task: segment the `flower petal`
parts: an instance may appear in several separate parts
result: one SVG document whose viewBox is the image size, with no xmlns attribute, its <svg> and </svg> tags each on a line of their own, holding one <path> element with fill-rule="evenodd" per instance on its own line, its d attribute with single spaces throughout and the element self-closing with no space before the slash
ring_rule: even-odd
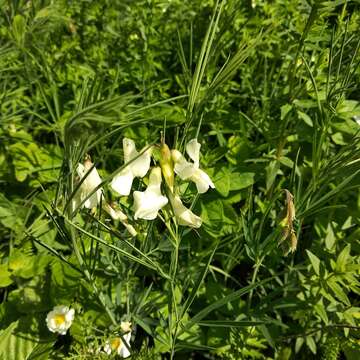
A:
<svg viewBox="0 0 360 360">
<path fill-rule="evenodd" d="M 175 196 L 171 195 L 170 199 L 173 209 L 174 213 L 179 225 L 192 227 L 193 228 L 198 228 L 200 227 L 202 223 L 202 219 L 198 216 L 194 214 L 191 210 L 187 209 L 182 203 L 180 197 L 176 195 Z"/>
<path fill-rule="evenodd" d="M 156 218 L 160 209 L 168 203 L 168 199 L 164 196 L 155 194 L 151 192 L 144 192 L 134 191 L 134 206 L 135 212 L 134 217 L 135 221 L 137 218 L 148 220 L 152 220 Z"/>
<path fill-rule="evenodd" d="M 200 150 L 201 146 L 200 142 L 199 144 L 196 138 L 189 141 L 186 146 L 186 151 L 188 155 L 194 162 L 195 167 L 198 168 L 199 166 Z"/>
<path fill-rule="evenodd" d="M 114 177 L 110 185 L 110 186 L 114 191 L 120 195 L 126 196 L 130 194 L 132 184 L 134 177 L 128 165 L 126 168 L 121 171 L 118 175 L 114 176 Z"/>
<path fill-rule="evenodd" d="M 136 150 L 135 142 L 132 140 L 128 138 L 124 138 L 123 141 L 124 162 L 126 164 L 138 155 L 138 153 Z"/>
<path fill-rule="evenodd" d="M 210 178 L 207 173 L 200 169 L 196 169 L 196 171 L 192 174 L 190 178 L 196 185 L 198 193 L 205 193 L 210 188 L 208 187 L 215 188 L 215 186 Z"/>
<path fill-rule="evenodd" d="M 126 358 L 130 356 L 131 354 L 128 348 L 130 348 L 130 346 L 131 332 L 128 333 L 124 335 L 123 336 L 124 341 L 126 341 L 127 346 L 125 345 L 123 341 L 121 341 L 121 344 L 119 348 L 118 349 L 118 355 L 119 355 L 124 358 Z"/>
<path fill-rule="evenodd" d="M 120 326 L 122 331 L 126 333 L 130 332 L 131 330 L 132 323 L 128 321 L 121 321 L 121 322 Z"/>
<path fill-rule="evenodd" d="M 112 351 L 111 346 L 109 342 L 106 342 L 105 346 L 104 347 L 104 352 L 109 355 L 110 355 Z"/>
<path fill-rule="evenodd" d="M 187 161 L 186 160 L 182 154 L 177 150 L 172 150 L 172 157 L 175 164 L 174 169 L 175 173 L 183 180 L 185 180 L 189 178 L 193 175 L 196 170 L 195 165 Z"/>
<path fill-rule="evenodd" d="M 134 176 L 135 177 L 139 177 L 141 178 L 145 176 L 149 170 L 150 166 L 151 158 L 151 151 L 148 150 L 135 160 L 130 163 L 129 165 Z M 138 156 L 138 155 L 139 154 L 135 155 Z"/>
<path fill-rule="evenodd" d="M 85 160 L 84 165 L 80 164 L 79 163 L 76 170 L 81 180 L 86 176 L 81 184 L 77 194 L 76 194 L 74 198 L 75 204 L 74 202 L 75 209 L 79 204 L 79 203 L 86 199 L 82 206 L 91 209 L 97 206 L 101 202 L 103 194 L 101 188 L 99 189 L 93 194 L 88 198 L 87 198 L 90 193 L 97 187 L 102 183 L 101 179 L 95 167 L 93 167 L 93 163 L 89 160 Z M 92 170 L 89 172 L 90 168 Z"/>
<path fill-rule="evenodd" d="M 138 158 L 139 153 L 136 149 L 135 143 L 133 140 L 126 138 L 123 139 L 124 162 L 125 164 L 129 163 L 129 168 L 132 172 L 134 177 L 144 177 L 148 171 L 150 167 L 151 155 L 151 148 L 146 151 Z"/>
<path fill-rule="evenodd" d="M 168 199 L 161 194 L 161 169 L 158 167 L 152 169 L 149 180 L 149 184 L 147 188 L 144 192 L 136 191 L 134 193 L 134 209 L 135 211 L 134 218 L 137 219 L 139 218 L 147 220 L 152 220 L 156 218 L 159 210 L 168 203 Z"/>
</svg>

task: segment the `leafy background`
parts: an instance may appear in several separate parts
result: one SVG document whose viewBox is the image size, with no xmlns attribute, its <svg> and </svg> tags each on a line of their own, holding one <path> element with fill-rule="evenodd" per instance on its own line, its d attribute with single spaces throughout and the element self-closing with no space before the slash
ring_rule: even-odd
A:
<svg viewBox="0 0 360 360">
<path fill-rule="evenodd" d="M 120 320 L 129 317 L 134 325 L 133 358 L 144 359 L 355 359 L 359 359 L 359 237 L 360 171 L 359 120 L 359 29 L 360 20 L 359 1 L 212 1 L 148 0 L 126 1 L 0 0 L 0 239 L 0 356 L 5 359 L 81 359 L 105 356 L 94 354 L 115 331 Z M 201 163 L 217 187 L 198 198 L 192 185 L 184 190 L 184 199 L 204 221 L 199 231 L 179 227 L 179 247 L 175 249 L 169 232 L 160 220 L 136 223 L 139 236 L 132 240 L 120 224 L 110 222 L 104 214 L 83 212 L 71 220 L 64 214 L 75 164 L 89 153 L 105 180 L 122 164 L 121 140 L 125 136 L 134 139 L 138 147 L 159 142 L 161 130 L 169 146 L 179 148 L 198 133 L 202 148 Z M 67 336 L 57 338 L 46 329 L 45 316 L 56 304 L 66 304 L 76 308 L 76 319 Z M 290 244 L 284 237 L 286 204 L 285 188 L 293 194 L 296 216 L 293 226 L 298 240 L 296 252 L 285 256 Z M 118 199 L 108 189 L 105 196 L 123 208 L 132 220 L 132 197 Z M 82 264 L 74 252 L 74 239 L 81 248 Z"/>
</svg>

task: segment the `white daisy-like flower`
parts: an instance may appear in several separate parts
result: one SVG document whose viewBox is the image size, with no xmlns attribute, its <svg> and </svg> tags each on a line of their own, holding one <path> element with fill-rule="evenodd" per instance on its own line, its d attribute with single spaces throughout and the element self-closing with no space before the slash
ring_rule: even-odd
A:
<svg viewBox="0 0 360 360">
<path fill-rule="evenodd" d="M 76 209 L 79 204 L 102 182 L 97 170 L 93 165 L 92 161 L 88 159 L 82 164 L 79 163 L 76 170 L 81 181 L 92 167 L 92 169 L 81 184 L 79 189 L 75 197 L 73 204 L 73 208 Z M 103 196 L 101 187 L 88 198 L 86 200 L 81 206 L 90 209 L 95 208 L 101 200 Z"/>
<path fill-rule="evenodd" d="M 174 169 L 175 173 L 183 180 L 188 180 L 193 181 L 196 185 L 198 193 L 205 193 L 209 188 L 216 188 L 209 176 L 202 170 L 199 167 L 200 150 L 201 144 L 197 142 L 197 139 L 191 139 L 186 146 L 186 151 L 188 155 L 193 161 L 193 163 L 187 161 L 181 153 L 177 150 L 172 150 L 172 158 L 175 164 Z"/>
<path fill-rule="evenodd" d="M 149 178 L 149 182 L 148 186 L 146 190 L 142 192 L 138 191 L 134 191 L 133 195 L 134 197 L 134 208 L 135 212 L 134 217 L 135 221 L 137 218 L 148 220 L 152 220 L 156 218 L 160 209 L 168 203 L 168 199 L 161 194 L 161 183 L 162 179 L 160 167 L 156 167 L 151 170 Z"/>
<path fill-rule="evenodd" d="M 134 141 L 125 137 L 123 140 L 124 162 L 125 164 L 130 163 L 114 177 L 110 185 L 113 190 L 120 195 L 128 196 L 130 192 L 133 180 L 136 176 L 137 177 L 143 178 L 147 173 L 150 167 L 151 155 L 151 148 L 146 151 L 140 156 L 138 151 L 136 149 Z"/>
<path fill-rule="evenodd" d="M 47 326 L 50 331 L 54 333 L 58 333 L 61 335 L 65 335 L 67 331 L 71 326 L 74 319 L 75 314 L 75 310 L 63 305 L 58 305 L 60 306 L 55 306 L 53 310 L 48 313 L 46 319 Z"/>
<path fill-rule="evenodd" d="M 179 225 L 192 227 L 193 228 L 198 228 L 200 227 L 202 223 L 202 219 L 198 216 L 194 214 L 191 210 L 187 208 L 183 205 L 179 196 L 170 194 L 169 197 L 175 216 Z"/>
<path fill-rule="evenodd" d="M 120 357 L 125 358 L 129 357 L 131 354 L 129 350 L 130 346 L 131 332 L 131 323 L 129 322 L 121 322 L 121 329 L 127 333 L 122 336 L 123 340 L 119 337 L 114 337 L 111 341 L 107 341 L 104 347 L 104 352 L 110 355 L 113 351 L 117 353 Z M 124 340 L 126 342 L 126 346 L 124 342 Z"/>
</svg>

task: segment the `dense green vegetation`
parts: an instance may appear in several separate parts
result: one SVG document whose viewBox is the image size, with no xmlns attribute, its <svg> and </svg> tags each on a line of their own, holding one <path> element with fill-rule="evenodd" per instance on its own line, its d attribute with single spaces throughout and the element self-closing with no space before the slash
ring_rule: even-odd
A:
<svg viewBox="0 0 360 360">
<path fill-rule="evenodd" d="M 280 0 L 191 0 L 74 0 L 0 0 L 0 358 L 6 360 L 79 359 L 119 358 L 131 326 L 131 359 L 292 359 L 355 360 L 360 358 L 360 190 L 360 38 L 360 1 Z M 116 177 L 144 158 L 152 145 L 151 167 L 162 168 L 161 191 L 166 203 L 153 220 L 142 219 L 134 191 L 143 191 L 153 182 L 148 175 L 135 177 L 130 195 L 120 196 L 111 185 Z M 49 320 L 53 315 L 57 326 L 66 320 L 49 312 L 61 304 L 75 311 L 62 336 L 50 331 Z M 164 144 L 183 153 L 195 175 L 185 179 Z M 124 167 L 123 139 L 133 139 L 140 154 Z M 216 187 L 200 194 L 194 183 L 201 170 L 207 173 Z M 176 196 L 200 218 L 188 217 L 185 226 L 177 207 Z M 189 141 L 196 138 L 201 145 L 199 168 L 188 150 Z M 96 168 L 102 180 L 90 183 Z M 95 206 L 86 206 L 93 198 Z"/>
</svg>

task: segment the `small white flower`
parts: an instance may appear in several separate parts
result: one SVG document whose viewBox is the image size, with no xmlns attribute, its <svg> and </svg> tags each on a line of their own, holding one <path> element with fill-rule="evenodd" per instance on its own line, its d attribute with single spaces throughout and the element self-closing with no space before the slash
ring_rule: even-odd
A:
<svg viewBox="0 0 360 360">
<path fill-rule="evenodd" d="M 120 325 L 121 328 L 124 333 L 127 333 L 131 331 L 131 329 L 132 323 L 127 321 L 122 321 Z"/>
<path fill-rule="evenodd" d="M 172 157 L 175 164 L 174 170 L 177 175 L 183 180 L 188 180 L 193 181 L 196 185 L 198 193 L 205 193 L 210 187 L 215 189 L 215 186 L 208 175 L 204 171 L 199 168 L 199 164 L 200 150 L 201 145 L 197 141 L 197 139 L 191 139 L 186 146 L 186 151 L 189 156 L 193 161 L 193 163 L 187 161 L 181 153 L 177 150 L 172 150 Z"/>
<path fill-rule="evenodd" d="M 60 306 L 55 306 L 53 310 L 48 313 L 46 319 L 47 326 L 50 331 L 54 333 L 58 333 L 62 335 L 65 335 L 67 331 L 71 326 L 74 319 L 75 314 L 75 310 L 63 305 L 58 305 Z"/>
<path fill-rule="evenodd" d="M 137 177 L 143 178 L 147 173 L 150 167 L 151 155 L 151 148 L 138 157 L 139 153 L 136 149 L 134 141 L 125 137 L 123 140 L 124 162 L 125 164 L 130 163 L 114 177 L 110 185 L 113 190 L 120 195 L 128 196 L 130 192 L 133 180 L 136 176 Z"/>
<path fill-rule="evenodd" d="M 126 346 L 121 338 L 121 337 L 116 337 L 110 341 L 107 341 L 104 347 L 104 352 L 108 354 L 109 356 L 114 350 L 120 357 L 125 358 L 129 357 L 131 355 L 129 350 L 130 346 L 131 332 L 131 323 L 129 322 L 121 322 L 121 329 L 125 332 L 127 333 L 122 336 L 125 342 L 126 342 Z"/>
<path fill-rule="evenodd" d="M 138 191 L 134 191 L 134 206 L 135 214 L 134 216 L 135 220 L 139 218 L 147 220 L 152 220 L 156 218 L 159 210 L 168 203 L 168 199 L 161 194 L 161 183 L 162 179 L 160 167 L 156 167 L 152 169 L 149 178 L 149 183 L 147 189 L 143 192 Z"/>
<path fill-rule="evenodd" d="M 101 184 L 101 179 L 95 167 L 93 167 L 93 163 L 88 159 L 84 161 L 84 165 L 79 163 L 77 167 L 77 172 L 80 180 L 84 178 L 88 171 L 92 168 L 92 169 L 81 184 L 77 194 L 76 194 L 74 202 L 74 209 L 99 185 Z M 100 202 L 102 198 L 102 189 L 100 188 L 88 198 L 86 200 L 81 207 L 85 207 L 91 209 L 95 208 Z"/>
<path fill-rule="evenodd" d="M 198 228 L 200 227 L 202 223 L 202 219 L 198 216 L 196 215 L 190 210 L 183 205 L 179 196 L 170 194 L 169 198 L 173 209 L 174 213 L 179 225 L 192 227 L 193 228 Z"/>
</svg>

